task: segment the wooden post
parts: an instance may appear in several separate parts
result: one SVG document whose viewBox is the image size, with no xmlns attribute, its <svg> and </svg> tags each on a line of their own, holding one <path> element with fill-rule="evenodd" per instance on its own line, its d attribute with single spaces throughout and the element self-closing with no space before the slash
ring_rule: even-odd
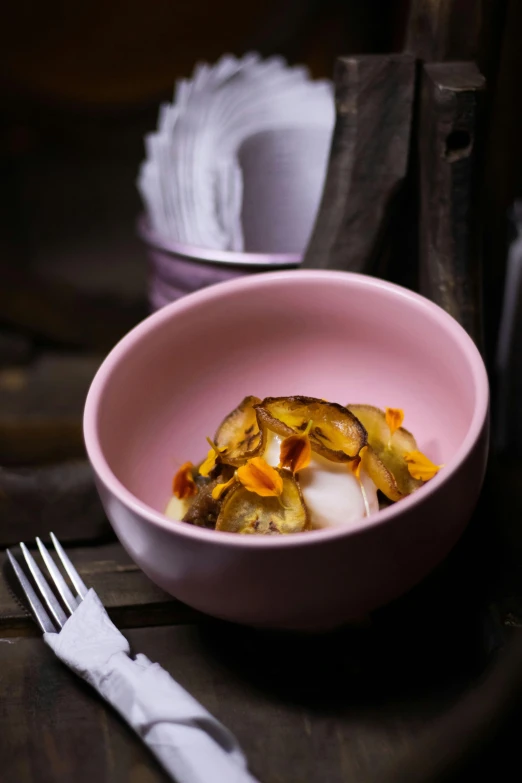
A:
<svg viewBox="0 0 522 783">
<path fill-rule="evenodd" d="M 477 57 L 484 10 L 484 0 L 422 0 L 410 0 L 409 14 L 405 40 L 405 50 L 414 54 L 423 61 L 471 60 Z"/>
<path fill-rule="evenodd" d="M 335 70 L 336 110 L 337 114 L 323 196 L 314 228 L 303 263 L 303 268 L 329 268 L 361 272 L 370 270 L 381 249 L 384 231 L 389 220 L 394 199 L 406 174 L 408 160 L 415 75 L 415 60 L 409 55 L 391 54 L 387 55 L 342 57 L 338 59 Z"/>
<path fill-rule="evenodd" d="M 478 344 L 482 345 L 480 244 L 476 210 L 478 191 L 476 176 L 478 99 L 485 86 L 485 80 L 474 63 L 430 63 L 423 67 L 419 133 L 419 158 L 421 209 L 420 224 L 420 282 L 421 292 L 439 304 L 459 321 Z"/>
</svg>

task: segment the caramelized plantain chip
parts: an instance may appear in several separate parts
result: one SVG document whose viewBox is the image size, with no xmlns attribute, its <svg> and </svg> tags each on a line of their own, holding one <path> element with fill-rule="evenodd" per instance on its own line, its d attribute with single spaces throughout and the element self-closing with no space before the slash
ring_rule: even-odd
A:
<svg viewBox="0 0 522 783">
<path fill-rule="evenodd" d="M 258 420 L 254 406 L 261 402 L 259 398 L 252 396 L 248 396 L 241 402 L 239 406 L 228 415 L 221 424 L 215 436 L 215 445 L 221 451 L 220 460 L 224 463 L 235 466 L 241 466 L 246 460 L 262 454 L 264 450 L 266 439 L 266 432 L 265 427 L 261 426 Z"/>
<path fill-rule="evenodd" d="M 394 476 L 388 469 L 371 446 L 368 446 L 361 456 L 361 466 L 372 480 L 377 488 L 390 500 L 395 501 L 400 500 L 403 496 L 398 487 Z"/>
<path fill-rule="evenodd" d="M 200 489 L 192 504 L 183 517 L 182 521 L 196 526 L 214 529 L 218 518 L 221 506 L 220 502 L 212 498 L 212 491 L 219 481 L 216 479 Z"/>
<path fill-rule="evenodd" d="M 309 436 L 312 450 L 333 462 L 344 462 L 354 459 L 367 442 L 367 436 L 364 427 L 348 409 L 338 404 L 310 397 L 294 396 L 267 398 L 255 406 L 260 422 L 275 433 L 284 437 L 305 432 L 310 421 L 312 421 Z"/>
<path fill-rule="evenodd" d="M 348 405 L 349 409 L 362 423 L 368 434 L 368 443 L 371 448 L 363 457 L 363 466 L 378 488 L 391 500 L 395 501 L 406 495 L 410 494 L 421 486 L 423 482 L 415 479 L 411 476 L 405 457 L 407 453 L 417 450 L 416 441 L 412 434 L 401 426 L 392 433 L 386 419 L 386 414 L 378 408 L 370 405 Z"/>
<path fill-rule="evenodd" d="M 277 469 L 283 481 L 283 491 L 279 497 L 262 497 L 248 490 L 240 484 L 229 492 L 224 501 L 216 525 L 216 529 L 228 532 L 246 534 L 262 534 L 266 535 L 298 533 L 309 528 L 309 521 L 307 512 L 298 483 L 290 472 L 282 469 Z"/>
<path fill-rule="evenodd" d="M 197 483 L 198 487 L 198 492 L 183 516 L 182 521 L 199 527 L 214 528 L 221 509 L 222 503 L 221 499 L 213 499 L 212 492 L 219 483 L 227 482 L 233 476 L 233 468 L 228 466 L 221 466 L 222 469 L 218 477 L 212 480 L 207 479 Z"/>
</svg>

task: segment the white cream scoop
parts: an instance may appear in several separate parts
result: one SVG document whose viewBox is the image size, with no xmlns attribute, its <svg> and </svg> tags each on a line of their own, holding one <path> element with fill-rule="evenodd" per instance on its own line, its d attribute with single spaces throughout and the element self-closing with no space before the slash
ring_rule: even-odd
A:
<svg viewBox="0 0 522 783">
<path fill-rule="evenodd" d="M 372 480 L 361 470 L 361 483 L 345 463 L 334 463 L 313 452 L 309 466 L 299 472 L 299 484 L 314 528 L 339 527 L 352 523 L 379 510 L 377 490 Z M 280 449 L 282 437 L 268 431 L 267 445 L 263 457 L 273 467 L 278 466 L 280 459 Z"/>
</svg>

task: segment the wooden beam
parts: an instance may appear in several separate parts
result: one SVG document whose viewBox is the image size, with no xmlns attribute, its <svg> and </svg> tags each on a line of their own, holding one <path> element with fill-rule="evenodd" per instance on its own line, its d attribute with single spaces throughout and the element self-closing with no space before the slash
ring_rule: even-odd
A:
<svg viewBox="0 0 522 783">
<path fill-rule="evenodd" d="M 384 234 L 392 214 L 395 200 L 406 173 L 408 161 L 415 74 L 415 59 L 407 55 L 389 54 L 338 58 L 335 71 L 336 120 L 324 190 L 315 226 L 303 262 L 303 268 L 329 268 L 360 272 L 372 270 L 382 249 Z"/>
<path fill-rule="evenodd" d="M 483 0 L 422 0 L 410 0 L 410 7 L 405 39 L 405 50 L 425 62 L 456 59 L 461 60 L 475 59 L 478 53 L 482 22 L 482 13 Z"/>
<path fill-rule="evenodd" d="M 430 63 L 423 67 L 418 150 L 419 159 L 421 208 L 420 223 L 420 291 L 436 302 L 459 321 L 478 344 L 482 345 L 480 240 L 477 209 L 478 183 L 476 167 L 479 136 L 479 99 L 485 88 L 485 80 L 474 63 Z"/>
</svg>

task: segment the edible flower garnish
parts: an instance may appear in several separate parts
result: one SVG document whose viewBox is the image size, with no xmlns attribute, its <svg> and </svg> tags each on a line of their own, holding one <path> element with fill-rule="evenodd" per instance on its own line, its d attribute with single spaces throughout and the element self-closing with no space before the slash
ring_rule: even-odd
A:
<svg viewBox="0 0 522 783">
<path fill-rule="evenodd" d="M 311 456 L 312 452 L 309 433 L 314 421 L 310 420 L 304 432 L 301 434 L 290 435 L 282 441 L 280 449 L 280 460 L 279 467 L 291 470 L 294 474 L 307 467 L 311 460 Z"/>
<path fill-rule="evenodd" d="M 436 465 L 420 451 L 415 450 L 404 454 L 404 458 L 408 466 L 408 470 L 411 476 L 415 479 L 423 481 L 427 481 L 434 477 L 443 465 Z"/>
<path fill-rule="evenodd" d="M 362 465 L 363 458 L 369 447 L 364 446 L 360 451 L 358 456 L 354 460 L 349 463 L 349 468 L 360 482 L 360 476 Z"/>
<path fill-rule="evenodd" d="M 211 495 L 214 500 L 220 500 L 223 495 L 233 484 L 237 482 L 236 476 L 234 475 L 226 482 L 222 483 L 218 483 L 213 489 Z"/>
<path fill-rule="evenodd" d="M 178 470 L 173 479 L 172 487 L 173 493 L 177 498 L 181 500 L 189 498 L 197 494 L 197 487 L 192 474 L 194 466 L 192 462 L 187 461 Z"/>
<path fill-rule="evenodd" d="M 199 474 L 204 477 L 208 477 L 210 473 L 214 470 L 221 454 L 226 451 L 226 447 L 217 447 L 208 437 L 207 440 L 211 447 L 207 454 L 206 458 L 199 468 Z"/>
<path fill-rule="evenodd" d="M 272 467 L 261 457 L 255 457 L 248 460 L 246 464 L 238 468 L 236 472 L 236 477 L 246 489 L 263 497 L 279 497 L 283 491 L 283 480 L 277 470 Z"/>
<path fill-rule="evenodd" d="M 385 419 L 390 431 L 390 441 L 396 431 L 401 427 L 404 420 L 404 413 L 402 409 L 393 408 L 385 407 Z"/>
<path fill-rule="evenodd" d="M 365 509 L 365 516 L 369 516 L 371 512 L 369 502 L 363 482 L 361 480 L 361 469 L 363 465 L 363 461 L 368 451 L 368 446 L 364 446 L 360 451 L 358 456 L 353 461 L 349 463 L 349 468 L 358 480 L 360 487 Z"/>
</svg>

